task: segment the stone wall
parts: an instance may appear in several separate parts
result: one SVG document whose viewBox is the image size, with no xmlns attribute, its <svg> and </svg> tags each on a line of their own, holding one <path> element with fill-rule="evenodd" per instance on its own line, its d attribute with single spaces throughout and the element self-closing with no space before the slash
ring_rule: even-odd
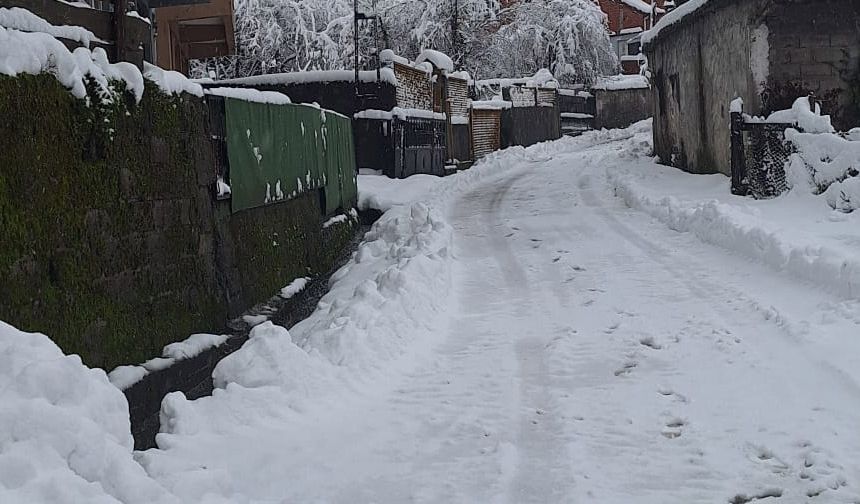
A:
<svg viewBox="0 0 860 504">
<path fill-rule="evenodd" d="M 746 112 L 758 115 L 789 107 L 796 97 L 807 95 L 811 91 L 824 100 L 824 112 L 833 115 L 836 127 L 845 129 L 858 123 L 858 105 L 860 74 L 860 8 L 854 0 L 781 0 L 777 2 L 762 0 L 715 0 L 664 31 L 646 50 L 656 93 L 654 103 L 654 140 L 656 152 L 663 162 L 697 173 L 730 172 L 729 105 L 735 97 L 743 98 Z M 765 59 L 761 59 L 762 33 L 766 34 Z"/>
<path fill-rule="evenodd" d="M 78 353 L 88 365 L 110 369 L 117 365 L 138 363 L 160 354 L 163 345 L 197 332 L 220 332 L 229 317 L 268 297 L 297 276 L 324 270 L 333 253 L 324 243 L 327 239 L 335 250 L 349 239 L 351 225 L 322 230 L 318 196 L 314 192 L 284 203 L 231 215 L 228 201 L 217 202 L 213 193 L 215 174 L 203 100 L 192 96 L 168 97 L 148 83 L 142 101 L 136 105 L 128 94 L 119 94 L 112 103 L 99 103 L 92 95 L 90 104 L 77 100 L 50 75 L 0 77 L 0 209 L 0 319 L 26 330 L 48 333 L 67 353 Z"/>
</svg>

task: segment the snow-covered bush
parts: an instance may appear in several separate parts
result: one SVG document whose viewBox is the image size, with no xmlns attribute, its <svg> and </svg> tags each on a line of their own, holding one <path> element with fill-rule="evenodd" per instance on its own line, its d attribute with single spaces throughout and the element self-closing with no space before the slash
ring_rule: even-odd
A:
<svg viewBox="0 0 860 504">
<path fill-rule="evenodd" d="M 821 114 L 820 106 L 816 106 L 814 111 L 808 98 L 804 97 L 795 101 L 792 109 L 776 112 L 767 118 L 767 122 L 793 123 L 798 125 L 799 129 L 789 128 L 785 134 L 786 140 L 791 143 L 795 150 L 786 166 L 788 182 L 792 188 L 799 188 L 823 195 L 832 208 L 848 212 L 860 208 L 860 138 L 852 131 L 845 135 L 837 134 L 832 126 L 830 116 Z"/>
</svg>

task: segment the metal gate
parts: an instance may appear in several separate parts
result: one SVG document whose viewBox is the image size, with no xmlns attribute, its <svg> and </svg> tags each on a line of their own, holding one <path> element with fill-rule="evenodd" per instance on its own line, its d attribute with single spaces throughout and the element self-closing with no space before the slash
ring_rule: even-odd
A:
<svg viewBox="0 0 860 504">
<path fill-rule="evenodd" d="M 395 154 L 393 178 L 404 178 L 414 174 L 421 174 L 444 175 L 444 170 L 446 155 L 446 125 L 444 120 L 417 118 L 394 118 L 392 128 L 394 132 L 394 148 Z"/>
</svg>

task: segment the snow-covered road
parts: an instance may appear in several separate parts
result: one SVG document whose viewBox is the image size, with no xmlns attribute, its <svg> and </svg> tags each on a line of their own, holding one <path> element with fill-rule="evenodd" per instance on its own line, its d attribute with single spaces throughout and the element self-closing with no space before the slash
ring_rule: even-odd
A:
<svg viewBox="0 0 860 504">
<path fill-rule="evenodd" d="M 451 285 L 432 320 L 415 319 L 423 334 L 416 339 L 397 331 L 406 349 L 386 366 L 336 392 L 308 377 L 300 388 L 327 390 L 322 396 L 290 402 L 289 412 L 252 389 L 231 389 L 207 402 L 183 403 L 177 410 L 201 403 L 194 412 L 175 416 L 196 425 L 159 438 L 160 447 L 142 456 L 146 470 L 185 501 L 200 501 L 205 493 L 219 494 L 230 501 L 366 503 L 449 502 L 739 503 L 770 498 L 767 502 L 860 502 L 860 342 L 860 313 L 857 303 L 705 242 L 690 233 L 679 233 L 616 198 L 606 170 L 637 157 L 637 137 L 611 142 L 569 142 L 499 157 L 511 165 L 474 183 L 451 199 L 445 219 L 453 230 Z"/>
</svg>

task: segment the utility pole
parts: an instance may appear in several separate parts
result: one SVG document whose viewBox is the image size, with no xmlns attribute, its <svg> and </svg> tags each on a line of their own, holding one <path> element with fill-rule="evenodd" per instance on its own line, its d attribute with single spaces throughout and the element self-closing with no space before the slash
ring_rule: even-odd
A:
<svg viewBox="0 0 860 504">
<path fill-rule="evenodd" d="M 451 27 L 452 55 L 455 59 L 459 59 L 457 51 L 458 49 L 458 27 L 459 21 L 458 16 L 459 12 L 459 0 L 452 0 L 453 4 L 452 16 L 451 21 Z"/>
</svg>

